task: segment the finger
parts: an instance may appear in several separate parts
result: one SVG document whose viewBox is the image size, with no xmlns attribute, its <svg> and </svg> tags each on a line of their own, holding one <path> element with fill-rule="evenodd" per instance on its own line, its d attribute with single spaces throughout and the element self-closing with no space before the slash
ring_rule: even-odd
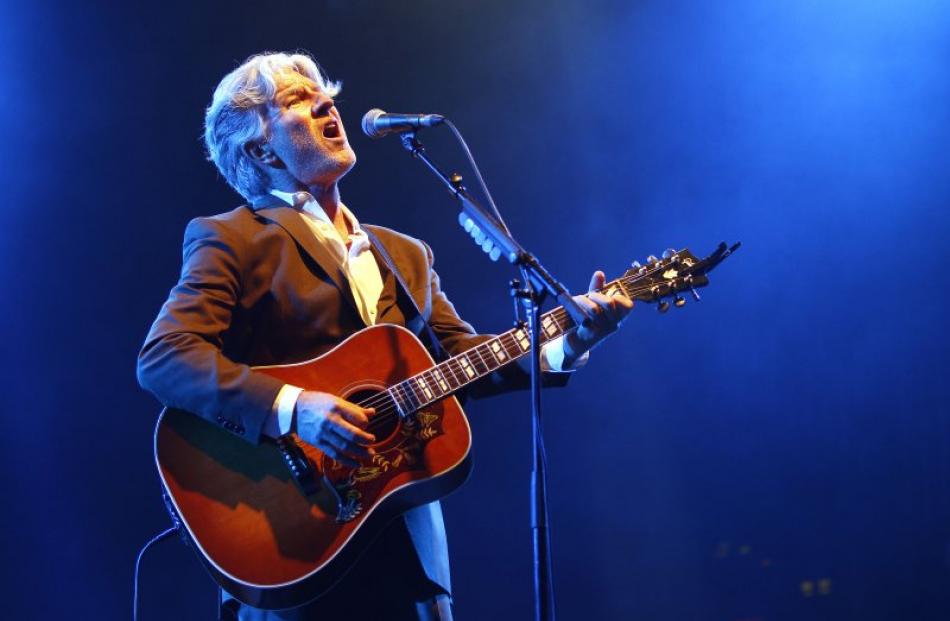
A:
<svg viewBox="0 0 950 621">
<path fill-rule="evenodd" d="M 615 315 L 623 310 L 622 314 L 626 314 L 625 311 L 633 308 L 633 302 L 625 296 L 620 295 L 610 296 L 594 292 L 587 296 L 596 303 L 610 315 Z"/>
<path fill-rule="evenodd" d="M 598 270 L 593 273 L 589 286 L 588 291 L 591 292 L 601 289 L 605 283 L 605 275 L 603 271 Z"/>
<path fill-rule="evenodd" d="M 372 448 L 364 446 L 351 440 L 336 432 L 336 428 L 329 428 L 327 433 L 323 437 L 324 441 L 331 445 L 340 453 L 355 459 L 367 459 L 376 454 Z"/>
<path fill-rule="evenodd" d="M 610 298 L 603 294 L 598 292 L 592 292 L 587 295 L 588 300 L 589 299 L 602 308 L 607 309 L 611 304 L 611 298 Z"/>
<path fill-rule="evenodd" d="M 336 405 L 335 410 L 347 421 L 361 428 L 365 428 L 369 422 L 369 417 L 375 414 L 375 408 L 365 408 L 350 402 L 343 400 L 339 400 Z"/>
<path fill-rule="evenodd" d="M 339 449 L 350 456 L 361 459 L 368 459 L 376 454 L 375 450 L 371 447 L 360 444 L 344 437 L 334 432 L 330 434 L 327 440 Z"/>
<path fill-rule="evenodd" d="M 614 305 L 611 298 L 599 293 L 594 292 L 589 294 L 588 297 L 597 308 L 598 312 L 597 318 L 601 320 L 608 320 L 614 315 Z"/>
<path fill-rule="evenodd" d="M 588 294 L 593 302 L 597 304 L 601 311 L 595 318 L 595 324 L 598 329 L 608 333 L 616 330 L 624 318 L 630 311 L 632 307 L 632 303 L 628 298 L 622 301 L 616 297 L 608 297 L 597 293 Z M 628 307 L 624 302 L 630 303 Z"/>
<path fill-rule="evenodd" d="M 634 301 L 630 298 L 624 295 L 616 295 L 611 298 L 619 305 L 628 310 L 632 309 L 634 306 Z"/>
<path fill-rule="evenodd" d="M 316 444 L 317 447 L 332 459 L 345 465 L 353 467 L 357 467 L 361 464 L 353 459 L 345 455 L 341 450 L 324 440 L 322 440 Z"/>
<path fill-rule="evenodd" d="M 330 430 L 346 440 L 353 442 L 359 442 L 363 444 L 368 444 L 376 441 L 375 436 L 363 430 L 347 421 L 340 415 L 333 415 L 328 419 Z"/>
<path fill-rule="evenodd" d="M 576 302 L 586 310 L 591 311 L 596 314 L 600 312 L 600 306 L 595 302 L 588 297 L 593 294 L 589 294 L 584 296 L 578 296 L 574 298 Z"/>
</svg>

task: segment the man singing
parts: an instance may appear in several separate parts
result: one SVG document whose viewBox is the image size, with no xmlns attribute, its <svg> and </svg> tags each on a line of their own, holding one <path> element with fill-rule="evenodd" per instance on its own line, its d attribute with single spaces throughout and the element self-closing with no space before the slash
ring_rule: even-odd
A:
<svg viewBox="0 0 950 621">
<path fill-rule="evenodd" d="M 365 326 L 386 323 L 408 326 L 432 349 L 429 331 L 449 355 L 464 351 L 487 339 L 462 320 L 442 291 L 430 248 L 421 241 L 385 228 L 362 224 L 340 200 L 339 182 L 357 161 L 333 100 L 341 87 L 327 80 L 310 57 L 298 54 L 264 54 L 251 57 L 221 81 L 206 112 L 205 139 L 209 156 L 227 182 L 249 202 L 227 213 L 191 220 L 185 232 L 182 273 L 151 328 L 138 359 L 138 381 L 165 405 L 193 412 L 253 443 L 293 432 L 337 461 L 350 464 L 370 456 L 375 438 L 366 427 L 373 412 L 331 394 L 304 390 L 253 370 L 251 366 L 292 363 L 316 358 Z M 264 611 L 228 600 L 223 608 L 240 620 L 371 619 L 451 619 L 448 558 L 440 506 L 435 502 L 412 510 L 390 525 L 336 587 L 311 603 L 293 610 Z M 563 383 L 567 371 L 579 365 L 593 346 L 614 331 L 633 305 L 629 298 L 592 293 L 575 298 L 593 314 L 592 327 L 576 329 L 542 349 L 542 365 L 552 383 Z M 510 364 L 505 371 L 472 386 L 475 397 L 526 385 L 526 371 Z M 405 290 L 383 257 L 388 253 L 405 283 Z M 373 568 L 385 563 L 387 580 L 374 580 Z M 604 273 L 595 271 L 590 291 L 603 287 Z M 374 247 L 372 236 L 388 251 Z"/>
</svg>

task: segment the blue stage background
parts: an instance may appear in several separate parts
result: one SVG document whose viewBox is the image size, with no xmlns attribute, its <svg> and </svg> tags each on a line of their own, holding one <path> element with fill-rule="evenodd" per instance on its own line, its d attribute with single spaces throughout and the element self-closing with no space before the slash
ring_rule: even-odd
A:
<svg viewBox="0 0 950 621">
<path fill-rule="evenodd" d="M 181 235 L 189 218 L 229 210 L 240 202 L 202 157 L 202 112 L 218 79 L 246 56 L 265 49 L 308 49 L 344 87 L 339 104 L 360 163 L 342 185 L 344 201 L 365 221 L 396 227 L 430 242 L 446 289 L 464 316 L 485 332 L 509 326 L 508 267 L 488 262 L 457 227 L 452 199 L 391 139 L 373 142 L 359 134 L 358 121 L 367 108 L 444 113 L 463 130 L 514 233 L 570 287 L 580 292 L 596 267 L 618 276 L 631 261 L 673 246 L 707 253 L 721 240 L 744 242 L 741 251 L 715 272 L 702 302 L 662 315 L 641 304 L 620 333 L 598 349 L 566 390 L 545 393 L 556 594 L 562 619 L 946 619 L 950 613 L 950 431 L 947 384 L 950 344 L 945 326 L 950 120 L 950 4 L 933 1 L 724 2 L 568 0 L 557 2 L 329 2 L 260 4 L 238 1 L 112 7 L 68 4 L 0 5 L 3 207 L 2 239 L 4 431 L 0 436 L 7 617 L 21 619 L 128 618 L 134 555 L 144 540 L 168 525 L 151 456 L 151 436 L 158 405 L 134 380 L 135 355 L 179 268 Z M 475 432 L 475 473 L 445 504 L 458 619 L 524 619 L 532 613 L 527 489 L 530 460 L 526 393 L 468 405 Z M 142 619 L 213 619 L 215 588 L 190 551 L 174 540 L 149 553 L 142 574 Z M 463 165 L 446 131 L 425 135 L 431 154 L 447 165 Z"/>
</svg>

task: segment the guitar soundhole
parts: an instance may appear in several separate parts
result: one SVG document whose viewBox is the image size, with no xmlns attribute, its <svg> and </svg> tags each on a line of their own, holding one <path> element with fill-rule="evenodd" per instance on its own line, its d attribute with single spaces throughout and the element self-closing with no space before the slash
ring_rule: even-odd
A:
<svg viewBox="0 0 950 621">
<path fill-rule="evenodd" d="M 383 392 L 371 390 L 361 390 L 346 396 L 347 400 L 365 407 L 375 407 L 376 411 L 375 415 L 371 417 L 367 430 L 375 436 L 377 443 L 384 441 L 396 432 L 399 422 L 399 418 L 392 400 L 388 395 Z"/>
</svg>

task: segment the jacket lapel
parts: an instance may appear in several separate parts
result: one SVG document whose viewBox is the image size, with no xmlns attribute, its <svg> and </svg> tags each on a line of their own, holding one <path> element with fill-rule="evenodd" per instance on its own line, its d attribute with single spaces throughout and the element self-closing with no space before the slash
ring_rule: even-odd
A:
<svg viewBox="0 0 950 621">
<path fill-rule="evenodd" d="M 276 197 L 267 197 L 274 198 L 273 202 L 263 199 L 254 203 L 255 213 L 284 229 L 295 241 L 320 267 L 328 276 L 356 315 L 361 318 L 350 284 L 338 261 L 331 251 L 319 242 L 297 211 Z"/>
<path fill-rule="evenodd" d="M 379 264 L 386 265 L 396 280 L 396 286 L 408 296 L 416 310 L 416 316 L 408 319 L 407 323 L 411 330 L 418 333 L 425 320 L 424 318 L 429 315 L 431 302 L 426 296 L 424 291 L 410 291 L 404 279 L 407 263 L 403 255 L 398 248 L 384 246 L 376 226 L 363 224 L 362 229 L 367 232 L 370 239 L 373 254 Z"/>
</svg>

